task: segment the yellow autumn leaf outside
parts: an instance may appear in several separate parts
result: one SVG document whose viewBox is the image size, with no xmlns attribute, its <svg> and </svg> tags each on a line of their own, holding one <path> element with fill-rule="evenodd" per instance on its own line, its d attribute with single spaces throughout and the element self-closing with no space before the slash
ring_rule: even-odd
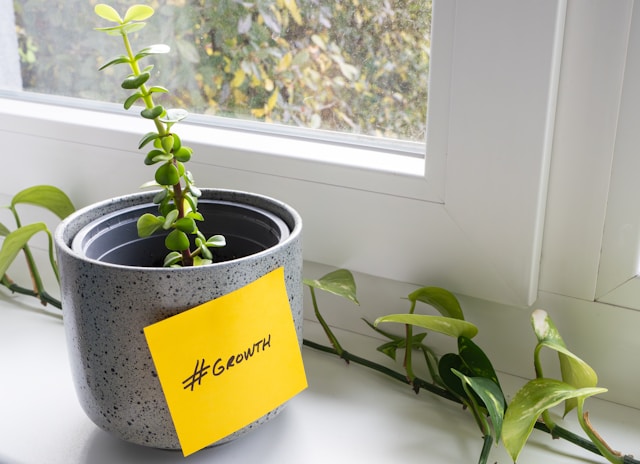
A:
<svg viewBox="0 0 640 464">
<path fill-rule="evenodd" d="M 251 112 L 252 115 L 257 118 L 260 118 L 264 117 L 265 113 L 265 109 L 252 109 Z"/>
<path fill-rule="evenodd" d="M 231 86 L 235 88 L 239 87 L 244 82 L 245 78 L 245 73 L 242 69 L 238 69 L 234 74 L 234 78 L 231 82 Z"/>
<path fill-rule="evenodd" d="M 241 91 L 238 89 L 234 89 L 233 92 L 235 103 L 239 105 L 246 104 L 248 99 L 246 94 Z"/>
<path fill-rule="evenodd" d="M 276 69 L 276 72 L 280 73 L 286 70 L 290 67 L 292 60 L 292 56 L 291 52 L 287 52 L 280 60 Z"/>
<path fill-rule="evenodd" d="M 297 4 L 296 0 L 284 0 L 284 3 L 286 7 L 289 11 L 294 20 L 298 25 L 302 25 L 303 23 L 301 15 L 299 10 Z"/>
<path fill-rule="evenodd" d="M 275 106 L 277 102 L 277 98 L 278 94 L 277 90 L 272 93 L 267 103 L 267 113 L 271 112 Z"/>
</svg>

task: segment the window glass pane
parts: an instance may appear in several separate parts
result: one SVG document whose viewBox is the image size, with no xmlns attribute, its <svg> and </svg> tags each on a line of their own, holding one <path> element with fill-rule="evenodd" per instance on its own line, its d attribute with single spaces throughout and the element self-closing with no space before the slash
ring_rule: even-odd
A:
<svg viewBox="0 0 640 464">
<path fill-rule="evenodd" d="M 173 49 L 169 55 L 148 57 L 148 62 L 156 65 L 149 83 L 171 89 L 171 96 L 155 97 L 162 105 L 184 107 L 193 113 L 208 114 L 350 133 L 423 142 L 425 136 L 430 38 L 431 0 L 157 0 L 150 3 L 157 10 L 145 29 L 131 37 L 136 50 L 155 43 L 166 43 Z M 128 72 L 124 65 L 111 67 L 100 73 L 96 69 L 106 61 L 122 53 L 121 40 L 92 30 L 105 24 L 92 12 L 96 1 L 76 0 L 53 2 L 38 0 L 15 0 L 14 4 L 23 89 L 32 92 L 115 102 L 122 102 L 128 95 L 119 85 Z M 132 1 L 114 0 L 109 3 L 123 14 Z"/>
</svg>

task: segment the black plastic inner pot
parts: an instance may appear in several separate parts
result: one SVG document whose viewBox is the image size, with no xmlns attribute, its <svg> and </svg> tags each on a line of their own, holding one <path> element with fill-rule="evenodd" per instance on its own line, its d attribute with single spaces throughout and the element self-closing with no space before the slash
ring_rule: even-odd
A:
<svg viewBox="0 0 640 464">
<path fill-rule="evenodd" d="M 157 205 L 146 204 L 123 209 L 95 220 L 80 231 L 73 240 L 72 249 L 88 258 L 114 264 L 131 266 L 152 267 L 161 266 L 167 251 L 163 244 L 168 231 L 159 231 L 150 237 L 142 238 L 138 237 L 136 223 L 139 217 L 145 213 L 157 214 Z M 206 221 L 198 223 L 200 231 L 207 237 L 218 234 L 225 235 L 226 247 L 212 249 L 215 263 L 248 256 L 260 252 L 276 245 L 288 237 L 290 232 L 284 221 L 269 211 L 245 204 L 213 200 L 201 200 L 198 206 Z"/>
</svg>

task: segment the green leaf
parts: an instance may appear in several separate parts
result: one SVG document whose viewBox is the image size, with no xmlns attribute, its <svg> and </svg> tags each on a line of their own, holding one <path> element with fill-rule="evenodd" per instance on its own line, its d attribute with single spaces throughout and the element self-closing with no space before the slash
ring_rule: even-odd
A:
<svg viewBox="0 0 640 464">
<path fill-rule="evenodd" d="M 470 377 L 465 375 L 457 370 L 453 369 L 453 374 L 460 378 L 466 385 L 468 385 L 483 402 L 490 416 L 494 431 L 494 437 L 497 442 L 501 438 L 503 419 L 505 412 L 505 399 L 500 386 L 490 379 L 485 377 Z"/>
<path fill-rule="evenodd" d="M 177 229 L 173 229 L 167 236 L 165 240 L 165 245 L 169 250 L 176 251 L 183 251 L 189 248 L 190 244 L 188 237 L 185 233 Z"/>
<path fill-rule="evenodd" d="M 130 96 L 125 100 L 124 105 L 123 105 L 126 110 L 130 109 L 133 104 L 138 100 L 142 98 L 143 96 L 140 92 L 136 92 Z"/>
<path fill-rule="evenodd" d="M 438 363 L 438 372 L 443 383 L 448 390 L 456 395 L 460 398 L 467 399 L 467 394 L 462 384 L 462 380 L 458 376 L 454 374 L 454 371 L 463 372 L 470 374 L 467 370 L 462 359 L 458 354 L 452 353 L 447 353 L 441 357 Z"/>
<path fill-rule="evenodd" d="M 161 228 L 164 222 L 164 218 L 155 216 L 149 213 L 146 213 L 138 218 L 137 225 L 137 229 L 139 237 L 147 237 L 151 235 Z"/>
<path fill-rule="evenodd" d="M 188 147 L 183 146 L 174 152 L 175 157 L 178 161 L 183 162 L 188 162 L 190 159 L 192 154 L 192 150 Z"/>
<path fill-rule="evenodd" d="M 153 93 L 166 93 L 170 92 L 166 88 L 159 86 L 154 86 L 150 88 L 149 87 L 148 91 L 150 94 Z"/>
<path fill-rule="evenodd" d="M 540 378 L 529 381 L 517 392 L 507 409 L 504 417 L 502 438 L 504 445 L 512 458 L 515 462 L 526 442 L 539 416 L 545 411 L 569 399 L 580 397 L 584 398 L 608 391 L 603 388 L 585 388 L 577 389 L 566 383 L 553 379 Z"/>
<path fill-rule="evenodd" d="M 123 55 L 120 56 L 115 58 L 114 58 L 102 65 L 98 70 L 102 70 L 108 67 L 113 65 L 125 63 L 129 63 L 129 60 L 127 56 Z"/>
<path fill-rule="evenodd" d="M 121 27 L 122 31 L 121 34 L 128 34 L 136 32 L 140 30 L 145 27 L 146 23 L 142 22 L 137 22 L 133 23 L 127 23 L 122 25 Z"/>
<path fill-rule="evenodd" d="M 11 204 L 13 208 L 18 204 L 30 204 L 45 208 L 52 212 L 61 219 L 63 219 L 75 211 L 75 207 L 67 195 L 61 190 L 56 187 L 48 185 L 38 185 L 30 187 L 19 192 L 12 198 Z"/>
<path fill-rule="evenodd" d="M 181 262 L 182 258 L 182 256 L 179 252 L 173 251 L 166 255 L 163 265 L 165 267 L 170 267 L 175 265 Z"/>
<path fill-rule="evenodd" d="M 186 217 L 180 219 L 175 222 L 175 227 L 180 230 L 188 234 L 194 233 L 197 229 L 195 221 L 193 219 Z"/>
<path fill-rule="evenodd" d="M 317 280 L 304 279 L 303 282 L 307 286 L 319 289 L 345 298 L 359 305 L 356 295 L 356 284 L 352 274 L 349 270 L 343 269 L 339 269 L 329 273 Z"/>
<path fill-rule="evenodd" d="M 177 209 L 173 209 L 167 213 L 163 224 L 162 227 L 166 230 L 170 229 L 178 217 L 179 213 Z"/>
<path fill-rule="evenodd" d="M 9 229 L 1 223 L 0 224 L 0 236 L 6 236 L 10 234 L 11 233 L 10 229 Z"/>
<path fill-rule="evenodd" d="M 141 111 L 142 118 L 143 117 L 147 119 L 154 119 L 157 117 L 161 116 L 164 112 L 165 111 L 163 106 L 161 105 L 157 105 L 152 108 L 146 108 Z"/>
<path fill-rule="evenodd" d="M 189 192 L 193 197 L 198 198 L 202 195 L 202 194 L 201 190 L 194 185 L 193 184 L 189 184 L 188 187 Z"/>
<path fill-rule="evenodd" d="M 377 347 L 377 350 L 385 354 L 395 360 L 396 358 L 396 353 L 397 349 L 406 349 L 406 339 L 401 337 L 397 340 L 392 340 Z M 422 343 L 427 334 L 428 333 L 423 332 L 412 336 L 411 338 L 410 345 L 412 348 L 419 347 Z"/>
<path fill-rule="evenodd" d="M 155 179 L 157 183 L 161 185 L 170 186 L 174 185 L 178 183 L 180 178 L 178 170 L 173 164 L 169 163 L 165 163 L 157 169 L 155 175 Z"/>
<path fill-rule="evenodd" d="M 117 23 L 122 24 L 123 20 L 117 11 L 112 7 L 108 5 L 104 4 L 97 4 L 94 9 L 95 13 L 102 18 L 108 21 Z"/>
<path fill-rule="evenodd" d="M 458 300 L 452 293 L 445 289 L 438 287 L 423 287 L 409 294 L 408 299 L 413 302 L 419 301 L 427 304 L 433 307 L 437 310 L 444 316 L 464 320 L 464 316 Z"/>
<path fill-rule="evenodd" d="M 151 165 L 155 164 L 159 162 L 165 162 L 170 161 L 173 157 L 172 155 L 161 150 L 154 149 L 148 152 L 146 156 L 144 161 L 145 165 Z"/>
<path fill-rule="evenodd" d="M 136 76 L 129 76 L 122 81 L 121 86 L 123 89 L 132 90 L 136 89 L 143 85 L 150 77 L 150 73 L 142 73 Z"/>
<path fill-rule="evenodd" d="M 157 192 L 154 196 L 153 201 L 154 204 L 159 204 L 165 200 L 168 196 L 168 192 L 169 193 L 166 189 L 162 189 Z"/>
<path fill-rule="evenodd" d="M 500 384 L 496 373 L 489 359 L 482 349 L 467 337 L 462 336 L 458 338 L 458 351 L 465 364 L 473 374 L 475 376 L 489 379 L 499 386 Z"/>
<path fill-rule="evenodd" d="M 558 352 L 562 380 L 575 388 L 596 387 L 598 380 L 596 372 L 585 362 L 577 356 L 568 350 L 564 342 L 552 320 L 544 310 L 538 309 L 533 312 L 531 318 L 533 328 L 539 343 L 539 347 L 546 347 L 554 350 Z M 570 400 L 565 403 L 565 415 L 577 406 L 577 400 Z"/>
<path fill-rule="evenodd" d="M 141 21 L 150 18 L 154 13 L 154 9 L 147 5 L 132 5 L 127 11 L 123 20 L 123 22 L 137 21 Z"/>
<path fill-rule="evenodd" d="M 206 246 L 209 247 L 224 247 L 226 244 L 226 240 L 224 236 L 222 235 L 215 235 L 207 239 Z"/>
<path fill-rule="evenodd" d="M 454 337 L 464 336 L 468 338 L 472 338 L 477 334 L 478 330 L 474 324 L 463 320 L 441 316 L 410 314 L 395 314 L 379 317 L 373 324 L 377 326 L 381 322 L 389 322 L 413 325 Z"/>
<path fill-rule="evenodd" d="M 160 120 L 165 123 L 172 124 L 176 123 L 184 119 L 188 116 L 188 111 L 181 109 L 167 109 L 165 116 Z"/>
<path fill-rule="evenodd" d="M 4 276 L 11 264 L 22 249 L 28 242 L 32 236 L 39 232 L 48 230 L 46 224 L 40 222 L 31 224 L 21 227 L 10 233 L 4 238 L 0 252 L 0 277 Z"/>
<path fill-rule="evenodd" d="M 135 55 L 134 59 L 137 61 L 142 58 L 150 55 L 165 54 L 170 52 L 170 46 L 163 44 L 155 44 L 141 50 Z"/>
<path fill-rule="evenodd" d="M 150 142 L 155 140 L 159 138 L 160 136 L 158 133 L 154 132 L 149 132 L 143 136 L 139 143 L 138 148 L 139 149 L 143 148 L 145 146 Z"/>
</svg>

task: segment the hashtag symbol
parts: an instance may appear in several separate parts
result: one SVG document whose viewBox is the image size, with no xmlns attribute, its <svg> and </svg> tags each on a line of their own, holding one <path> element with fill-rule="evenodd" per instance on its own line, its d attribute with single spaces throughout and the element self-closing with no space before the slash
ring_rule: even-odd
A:
<svg viewBox="0 0 640 464">
<path fill-rule="evenodd" d="M 183 381 L 184 389 L 189 389 L 193 392 L 195 384 L 201 385 L 201 381 L 203 377 L 207 374 L 210 365 L 205 365 L 205 361 L 203 358 L 202 361 L 197 360 L 193 374 Z"/>
</svg>

